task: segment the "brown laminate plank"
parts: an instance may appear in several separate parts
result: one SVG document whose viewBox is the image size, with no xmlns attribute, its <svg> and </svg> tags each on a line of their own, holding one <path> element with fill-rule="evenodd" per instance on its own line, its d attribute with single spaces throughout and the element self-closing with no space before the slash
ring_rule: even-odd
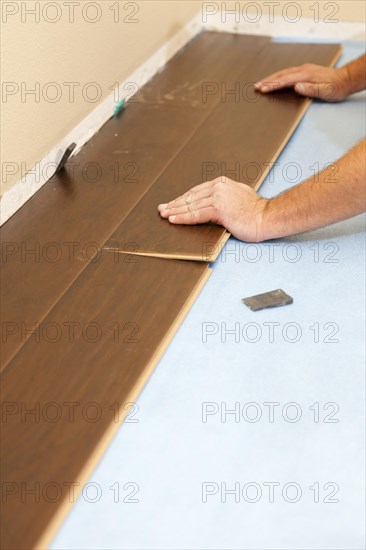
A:
<svg viewBox="0 0 366 550">
<path fill-rule="evenodd" d="M 80 273 L 125 217 L 210 113 L 220 98 L 211 94 L 206 102 L 202 101 L 202 86 L 205 82 L 234 80 L 242 69 L 270 39 L 266 37 L 252 37 L 220 33 L 203 33 L 171 60 L 163 71 L 157 75 L 139 91 L 118 119 L 112 118 L 70 161 L 66 172 L 55 176 L 36 193 L 1 229 L 2 251 L 1 296 L 1 320 L 3 331 L 0 369 L 3 369 L 28 338 L 31 330 L 35 328 Z"/>
<path fill-rule="evenodd" d="M 104 252 L 97 262 L 89 264 L 79 277 L 40 325 L 38 342 L 35 336 L 27 341 L 2 374 L 2 453 L 1 457 L 3 498 L 2 503 L 2 550 L 28 550 L 35 547 L 44 548 L 70 506 L 67 483 L 78 483 L 75 494 L 82 488 L 126 413 L 124 405 L 135 400 L 194 299 L 209 276 L 208 264 L 129 256 Z M 25 491 L 39 487 L 39 501 Z M 61 493 L 55 503 L 49 502 L 60 488 Z M 34 409 L 35 415 L 24 411 Z M 87 409 L 87 403 L 97 404 Z M 119 407 L 119 422 L 115 418 Z"/>
<path fill-rule="evenodd" d="M 308 62 L 332 66 L 337 60 L 341 52 L 340 45 L 320 44 L 269 43 L 258 55 L 249 67 L 243 71 L 238 80 L 235 93 L 221 94 L 221 102 L 121 224 L 106 244 L 105 249 L 124 251 L 128 250 L 136 254 L 196 260 L 212 261 L 216 258 L 229 234 L 221 227 L 210 224 L 191 226 L 175 226 L 160 218 L 157 209 L 158 204 L 168 202 L 197 184 L 223 175 L 247 183 L 257 190 L 268 173 L 272 164 L 276 160 L 312 101 L 299 96 L 292 91 L 284 91 L 269 95 L 262 95 L 254 91 L 253 84 L 271 73 L 287 67 Z"/>
</svg>

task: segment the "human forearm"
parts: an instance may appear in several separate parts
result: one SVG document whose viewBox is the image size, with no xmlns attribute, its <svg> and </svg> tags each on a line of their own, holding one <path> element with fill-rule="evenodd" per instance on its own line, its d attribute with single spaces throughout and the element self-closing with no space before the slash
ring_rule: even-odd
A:
<svg viewBox="0 0 366 550">
<path fill-rule="evenodd" d="M 343 220 L 363 212 L 365 208 L 365 148 L 366 140 L 364 140 L 331 166 L 295 187 L 272 199 L 268 200 L 263 211 L 262 225 L 263 229 L 263 240 L 287 236 L 310 230 Z"/>
</svg>

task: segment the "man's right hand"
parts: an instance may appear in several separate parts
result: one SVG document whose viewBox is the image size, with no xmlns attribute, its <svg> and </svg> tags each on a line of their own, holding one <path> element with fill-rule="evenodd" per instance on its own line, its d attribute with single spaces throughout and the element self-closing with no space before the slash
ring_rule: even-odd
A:
<svg viewBox="0 0 366 550">
<path fill-rule="evenodd" d="M 293 87 L 296 92 L 301 95 L 313 98 L 318 98 L 324 101 L 331 102 L 336 102 L 341 101 L 349 95 L 351 90 L 350 76 L 346 66 L 344 67 L 335 69 L 313 64 L 305 64 L 301 66 L 288 68 L 270 75 L 255 85 L 255 89 L 263 93 L 267 93 L 279 90 L 285 88 Z"/>
</svg>

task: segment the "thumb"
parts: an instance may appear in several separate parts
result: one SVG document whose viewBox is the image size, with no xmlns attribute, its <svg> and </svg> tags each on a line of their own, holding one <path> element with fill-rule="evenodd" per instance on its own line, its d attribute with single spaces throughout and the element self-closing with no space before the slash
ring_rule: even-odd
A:
<svg viewBox="0 0 366 550">
<path fill-rule="evenodd" d="M 300 95 L 308 97 L 319 97 L 320 95 L 319 84 L 317 85 L 313 84 L 315 83 L 308 82 L 303 82 L 299 83 L 295 83 L 294 90 Z"/>
</svg>

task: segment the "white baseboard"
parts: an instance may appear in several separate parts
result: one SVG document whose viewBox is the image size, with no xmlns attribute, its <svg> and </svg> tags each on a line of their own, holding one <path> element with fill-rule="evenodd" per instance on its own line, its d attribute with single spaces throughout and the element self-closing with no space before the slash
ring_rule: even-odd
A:
<svg viewBox="0 0 366 550">
<path fill-rule="evenodd" d="M 123 98 L 126 84 L 133 82 L 137 84 L 136 89 L 140 88 L 156 74 L 170 59 L 202 30 L 248 34 L 258 34 L 276 37 L 324 39 L 343 40 L 362 40 L 365 35 L 365 24 L 348 22 L 329 23 L 320 22 L 316 23 L 310 19 L 302 19 L 295 23 L 286 22 L 282 17 L 274 16 L 272 23 L 266 17 L 252 23 L 228 14 L 226 23 L 220 12 L 206 17 L 205 22 L 201 10 L 190 22 L 181 29 L 142 65 L 120 84 L 118 97 Z M 112 93 L 100 104 L 80 123 L 51 151 L 42 159 L 14 185 L 2 195 L 0 206 L 0 226 L 4 223 L 48 181 L 54 174 L 57 166 L 66 148 L 73 142 L 77 143 L 74 154 L 99 130 L 112 115 L 115 107 L 115 94 Z"/>
</svg>

